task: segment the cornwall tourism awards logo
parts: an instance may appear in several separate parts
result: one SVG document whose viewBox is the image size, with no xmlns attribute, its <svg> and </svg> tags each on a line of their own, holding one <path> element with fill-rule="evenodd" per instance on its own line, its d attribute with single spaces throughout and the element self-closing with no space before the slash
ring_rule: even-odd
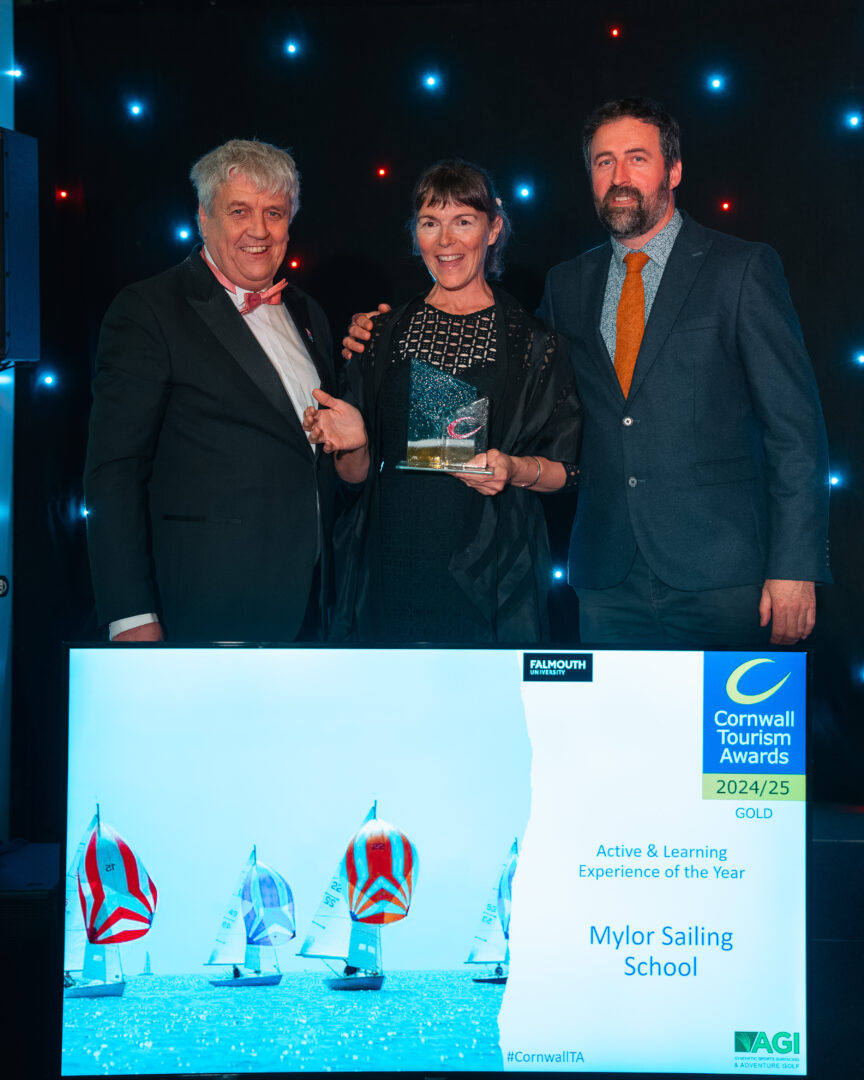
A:
<svg viewBox="0 0 864 1080">
<path fill-rule="evenodd" d="M 806 655 L 792 652 L 767 654 L 739 653 L 705 653 L 703 676 L 703 797 L 757 800 L 801 800 L 804 794 L 805 750 Z"/>
</svg>

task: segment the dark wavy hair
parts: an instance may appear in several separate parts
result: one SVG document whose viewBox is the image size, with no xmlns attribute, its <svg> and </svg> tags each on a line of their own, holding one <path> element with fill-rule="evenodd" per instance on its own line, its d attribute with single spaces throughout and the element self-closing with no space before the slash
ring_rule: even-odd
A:
<svg viewBox="0 0 864 1080">
<path fill-rule="evenodd" d="M 651 124 L 658 128 L 660 145 L 667 172 L 680 158 L 680 128 L 678 122 L 658 102 L 646 97 L 631 97 L 610 101 L 596 109 L 589 115 L 584 124 L 582 135 L 583 154 L 586 167 L 589 173 L 591 169 L 591 143 L 594 135 L 601 125 L 623 118 L 631 118 Z"/>
<path fill-rule="evenodd" d="M 484 169 L 472 163 L 457 159 L 448 159 L 437 162 L 425 169 L 415 184 L 412 195 L 413 214 L 409 226 L 412 238 L 416 237 L 416 224 L 421 209 L 428 204 L 442 207 L 454 204 L 466 205 L 486 214 L 491 224 L 499 216 L 502 221 L 502 227 L 495 243 L 488 247 L 484 269 L 486 277 L 494 279 L 500 276 L 503 270 L 503 251 L 511 232 L 510 222 L 502 203 L 496 194 L 491 177 Z"/>
</svg>

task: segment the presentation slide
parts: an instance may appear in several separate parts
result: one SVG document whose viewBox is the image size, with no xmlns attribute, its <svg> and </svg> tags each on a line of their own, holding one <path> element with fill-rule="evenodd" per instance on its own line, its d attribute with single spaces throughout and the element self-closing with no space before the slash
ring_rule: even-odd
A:
<svg viewBox="0 0 864 1080">
<path fill-rule="evenodd" d="M 442 649 L 136 648 L 70 648 L 69 765 L 63 1039 L 63 1076 L 221 1073 L 514 1071 L 805 1075 L 805 655 L 801 653 L 589 652 Z"/>
</svg>

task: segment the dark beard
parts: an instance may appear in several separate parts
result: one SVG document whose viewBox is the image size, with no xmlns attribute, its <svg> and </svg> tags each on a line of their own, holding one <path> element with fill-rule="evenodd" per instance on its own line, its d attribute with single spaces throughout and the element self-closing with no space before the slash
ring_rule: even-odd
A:
<svg viewBox="0 0 864 1080">
<path fill-rule="evenodd" d="M 599 218 L 603 225 L 619 240 L 640 236 L 649 231 L 661 220 L 669 205 L 670 190 L 667 175 L 664 179 L 663 185 L 646 197 L 642 192 L 635 188 L 624 185 L 610 187 L 601 202 L 595 204 Z M 636 200 L 635 206 L 615 207 L 610 200 L 619 195 L 626 195 Z"/>
</svg>

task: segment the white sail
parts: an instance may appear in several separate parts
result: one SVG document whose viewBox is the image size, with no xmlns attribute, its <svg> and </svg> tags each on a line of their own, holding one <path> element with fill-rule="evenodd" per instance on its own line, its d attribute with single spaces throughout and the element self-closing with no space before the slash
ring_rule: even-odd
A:
<svg viewBox="0 0 864 1080">
<path fill-rule="evenodd" d="M 518 859 L 518 841 L 514 840 L 495 882 L 490 891 L 479 922 L 466 963 L 487 964 L 501 964 L 509 962 L 509 929 L 510 895 L 512 879 Z M 501 920 L 503 913 L 506 923 Z"/>
<path fill-rule="evenodd" d="M 380 926 L 356 922 L 352 922 L 347 957 L 347 964 L 365 971 L 377 972 L 381 970 L 380 945 Z"/>
<path fill-rule="evenodd" d="M 212 950 L 206 964 L 211 965 L 217 964 L 240 965 L 244 963 L 246 956 L 246 930 L 242 915 L 242 898 L 243 886 L 253 864 L 254 851 L 244 866 L 233 892 L 230 897 L 217 932 Z"/>
<path fill-rule="evenodd" d="M 86 980 L 106 983 L 122 979 L 122 968 L 118 946 L 93 944 L 88 942 L 84 950 L 82 977 Z"/>
<path fill-rule="evenodd" d="M 155 913 L 158 892 L 138 856 L 112 827 L 101 821 L 98 807 L 69 864 L 66 877 L 64 963 L 64 997 L 120 997 L 125 987 L 118 943 L 135 939 L 149 932 Z"/>
<path fill-rule="evenodd" d="M 257 860 L 257 850 L 254 846 L 227 905 L 207 964 L 241 966 L 256 972 L 280 972 L 276 949 L 292 939 L 295 933 L 294 904 L 290 886 L 281 875 L 266 864 Z"/>
<path fill-rule="evenodd" d="M 64 971 L 79 971 L 83 970 L 87 940 L 79 892 L 78 877 L 78 869 L 81 863 L 88 838 L 97 823 L 98 815 L 94 815 L 90 823 L 84 832 L 68 865 L 66 877 L 65 907 L 64 962 Z"/>
<path fill-rule="evenodd" d="M 308 933 L 297 955 L 314 958 L 347 960 L 352 932 L 352 926 L 359 925 L 352 922 L 350 911 L 346 898 L 347 882 L 337 873 L 333 877 L 312 919 Z"/>
<path fill-rule="evenodd" d="M 381 925 L 401 919 L 407 914 L 417 870 L 417 851 L 404 834 L 377 818 L 377 801 L 369 811 L 360 829 L 350 840 L 346 852 L 330 882 L 312 920 L 309 930 L 299 952 L 300 956 L 344 961 L 347 966 L 343 976 L 327 982 L 333 989 L 379 989 L 383 981 L 381 955 Z M 377 977 L 377 985 L 372 986 L 358 976 L 360 972 Z"/>
<path fill-rule="evenodd" d="M 249 971 L 265 973 L 280 972 L 281 970 L 278 961 L 278 952 L 276 948 L 271 946 L 260 946 L 246 945 L 244 965 Z"/>
<path fill-rule="evenodd" d="M 496 881 L 490 892 L 479 922 L 466 963 L 505 963 L 508 959 L 508 946 L 498 913 L 498 881 Z"/>
</svg>

